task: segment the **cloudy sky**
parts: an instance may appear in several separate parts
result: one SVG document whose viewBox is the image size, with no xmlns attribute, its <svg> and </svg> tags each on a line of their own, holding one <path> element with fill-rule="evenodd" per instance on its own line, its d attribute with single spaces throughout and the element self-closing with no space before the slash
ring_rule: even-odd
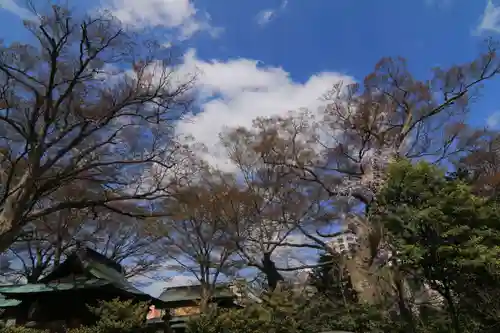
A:
<svg viewBox="0 0 500 333">
<path fill-rule="evenodd" d="M 178 126 L 178 132 L 191 135 L 208 145 L 216 143 L 218 134 L 224 126 L 249 125 L 254 117 L 283 113 L 302 107 L 315 108 L 318 104 L 318 98 L 336 82 L 361 80 L 382 56 L 402 56 L 408 59 L 411 69 L 418 78 L 425 78 L 433 66 L 446 66 L 473 59 L 480 49 L 481 43 L 486 37 L 500 34 L 500 0 L 265 0 L 76 0 L 69 3 L 80 11 L 110 10 L 130 29 L 150 29 L 166 45 L 174 45 L 182 51 L 185 70 L 196 69 L 201 73 L 197 84 L 200 95 L 200 113 Z M 8 42 L 27 38 L 19 19 L 30 15 L 23 7 L 25 0 L 0 0 L 0 21 L 4 40 Z M 497 98 L 500 82 L 496 81 L 488 85 L 481 100 L 474 105 L 470 122 L 479 126 L 487 125 L 500 128 L 500 99 Z M 36 5 L 47 0 L 33 0 Z"/>
</svg>

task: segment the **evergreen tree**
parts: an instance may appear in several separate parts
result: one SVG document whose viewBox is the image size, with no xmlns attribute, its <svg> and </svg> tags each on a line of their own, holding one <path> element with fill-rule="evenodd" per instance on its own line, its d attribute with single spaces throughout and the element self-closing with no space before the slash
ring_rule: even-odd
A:
<svg viewBox="0 0 500 333">
<path fill-rule="evenodd" d="M 324 252 L 320 254 L 318 260 L 318 267 L 311 272 L 310 284 L 316 288 L 317 292 L 323 295 L 329 299 L 345 305 L 357 302 L 357 294 L 352 285 L 349 273 L 342 261 L 342 256 Z"/>
<path fill-rule="evenodd" d="M 450 332 L 460 333 L 469 331 L 471 323 L 482 322 L 472 331 L 489 332 L 486 328 L 498 322 L 499 296 L 498 273 L 500 269 L 500 236 L 499 221 L 500 208 L 497 203 L 474 194 L 473 189 L 459 177 L 446 177 L 444 171 L 423 161 L 413 166 L 409 161 L 403 160 L 395 163 L 389 168 L 388 179 L 376 202 L 370 209 L 370 218 L 384 226 L 388 242 L 397 258 L 398 269 L 409 276 L 417 276 L 439 293 L 445 301 L 446 308 L 451 320 Z"/>
</svg>

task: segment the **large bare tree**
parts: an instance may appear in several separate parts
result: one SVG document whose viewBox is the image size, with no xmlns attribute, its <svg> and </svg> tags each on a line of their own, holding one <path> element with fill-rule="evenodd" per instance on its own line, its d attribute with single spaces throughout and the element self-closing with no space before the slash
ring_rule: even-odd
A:
<svg viewBox="0 0 500 333">
<path fill-rule="evenodd" d="M 123 30 L 118 21 L 106 14 L 82 18 L 62 7 L 52 6 L 48 12 L 37 13 L 38 20 L 24 23 L 32 36 L 33 44 L 14 43 L 0 47 L 0 250 L 6 250 L 25 225 L 62 210 L 77 209 L 105 211 L 140 217 L 152 215 L 151 208 L 143 202 L 163 197 L 168 191 L 169 182 L 164 178 L 174 164 L 173 156 L 177 146 L 172 141 L 172 125 L 185 111 L 190 99 L 187 93 L 193 78 L 175 77 L 169 57 L 153 42 Z"/>
<path fill-rule="evenodd" d="M 164 262 L 168 267 L 168 269 L 192 275 L 201 286 L 201 307 L 204 311 L 208 303 L 221 279 L 232 279 L 242 267 L 242 262 L 237 254 L 237 249 L 231 240 L 231 236 L 226 227 L 226 211 L 224 207 L 230 199 L 232 191 L 225 183 L 215 181 L 206 168 L 200 176 L 182 186 L 164 204 L 170 213 L 170 217 L 159 220 L 156 228 L 153 233 L 163 238 L 162 245 L 158 250 L 167 254 L 168 263 Z"/>
<path fill-rule="evenodd" d="M 248 265 L 255 268 L 264 274 L 269 288 L 274 289 L 280 281 L 284 280 L 284 272 L 298 271 L 309 266 L 301 260 L 304 256 L 295 256 L 296 250 L 304 247 L 303 241 L 297 242 L 297 238 L 302 238 L 301 228 L 308 229 L 311 224 L 320 229 L 325 221 L 330 221 L 333 215 L 330 211 L 323 209 L 326 205 L 321 205 L 322 199 L 327 199 L 321 191 L 310 192 L 309 182 L 297 182 L 293 174 L 284 173 L 281 166 L 271 167 L 265 164 L 256 152 L 260 149 L 258 145 L 279 146 L 283 141 L 252 142 L 250 148 L 247 140 L 236 131 L 227 133 L 222 138 L 230 158 L 235 167 L 236 175 L 222 175 L 218 181 L 229 188 L 231 195 L 217 198 L 220 202 L 226 202 L 223 208 L 225 212 L 226 230 L 231 236 L 230 238 L 241 257 L 246 261 Z M 326 247 L 315 243 L 309 242 L 308 247 L 318 249 Z"/>
<path fill-rule="evenodd" d="M 380 248 L 390 246 L 384 241 L 382 230 L 365 218 L 364 212 L 383 183 L 385 167 L 393 160 L 402 157 L 413 159 L 424 158 L 439 163 L 460 156 L 471 148 L 486 133 L 465 126 L 465 118 L 479 89 L 484 82 L 496 76 L 500 70 L 500 63 L 493 43 L 488 43 L 486 52 L 472 62 L 447 69 L 435 69 L 431 78 L 425 81 L 418 80 L 411 75 L 403 59 L 384 58 L 375 66 L 375 71 L 367 76 L 362 84 L 346 86 L 339 84 L 324 96 L 326 107 L 318 112 L 307 111 L 294 113 L 289 116 L 257 120 L 251 129 L 239 128 L 232 132 L 226 142 L 238 143 L 240 155 L 261 165 L 263 169 L 277 171 L 291 182 L 302 185 L 302 192 L 317 196 L 324 206 L 331 206 L 332 223 L 338 222 L 357 233 L 359 245 L 356 255 L 346 262 L 355 280 L 355 288 L 369 298 L 374 290 L 366 285 L 378 285 L 375 280 L 370 281 L 373 259 L 380 254 Z M 325 239 L 345 232 L 326 234 L 314 226 L 315 221 L 310 218 L 313 228 L 299 228 L 309 242 L 303 246 L 312 247 L 327 245 Z M 316 191 L 323 192 L 324 196 L 319 195 Z"/>
</svg>

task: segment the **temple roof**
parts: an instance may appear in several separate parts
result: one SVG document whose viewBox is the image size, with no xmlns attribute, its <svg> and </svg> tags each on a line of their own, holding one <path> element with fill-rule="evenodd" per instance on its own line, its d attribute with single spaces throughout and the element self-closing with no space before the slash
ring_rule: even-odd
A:
<svg viewBox="0 0 500 333">
<path fill-rule="evenodd" d="M 166 288 L 159 297 L 159 299 L 165 302 L 193 301 L 201 300 L 201 285 L 188 285 L 186 286 L 179 286 Z M 234 298 L 237 296 L 232 292 L 229 284 L 220 284 L 215 286 L 213 298 L 217 299 L 228 298 Z"/>
<path fill-rule="evenodd" d="M 123 273 L 123 268 L 117 263 L 89 248 L 80 248 L 66 258 L 67 259 L 52 272 L 43 278 L 39 280 L 39 283 L 19 285 L 0 286 L 0 307 L 11 306 L 13 298 L 20 298 L 24 295 L 67 291 L 71 290 L 110 287 L 143 299 L 158 301 L 157 299 L 141 291 L 126 279 Z M 2 302 L 7 297 L 9 302 Z"/>
<path fill-rule="evenodd" d="M 124 279 L 124 271 L 121 265 L 101 254 L 87 247 L 78 248 L 66 258 L 66 260 L 58 266 L 50 273 L 38 281 L 43 283 L 52 282 L 52 281 L 66 278 L 71 275 L 87 274 L 96 275 L 88 270 L 92 269 L 98 273 L 97 271 L 102 271 L 101 275 L 104 274 L 115 279 L 122 280 Z M 96 276 L 95 277 L 100 278 L 100 276 Z"/>
<path fill-rule="evenodd" d="M 73 252 L 67 259 L 52 272 L 40 280 L 41 283 L 50 284 L 56 282 L 67 282 L 72 283 L 79 277 L 74 277 L 80 275 L 82 279 L 87 279 L 91 281 L 94 279 L 101 280 L 102 285 L 111 285 L 117 288 L 133 294 L 142 295 L 147 295 L 130 283 L 124 275 L 124 271 L 121 265 L 101 254 L 87 247 L 82 247 Z M 73 276 L 68 280 L 71 275 Z"/>
<path fill-rule="evenodd" d="M 22 302 L 20 300 L 14 299 L 6 299 L 4 295 L 0 294 L 0 308 L 1 308 L 13 307 L 18 305 Z"/>
<path fill-rule="evenodd" d="M 13 294 L 21 294 L 42 293 L 58 291 L 72 290 L 77 289 L 94 288 L 103 286 L 109 284 L 107 281 L 97 279 L 85 280 L 77 281 L 69 283 L 49 283 L 25 284 L 6 286 L 0 286 L 0 294 L 6 295 Z"/>
</svg>

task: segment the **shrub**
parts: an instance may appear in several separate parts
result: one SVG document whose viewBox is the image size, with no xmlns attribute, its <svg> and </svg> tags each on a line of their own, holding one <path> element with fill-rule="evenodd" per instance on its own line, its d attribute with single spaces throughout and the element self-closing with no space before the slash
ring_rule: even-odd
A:
<svg viewBox="0 0 500 333">
<path fill-rule="evenodd" d="M 110 332 L 118 332 L 122 333 L 131 332 L 136 332 L 146 327 L 146 315 L 148 307 L 148 303 L 143 302 L 139 303 L 135 303 L 131 300 L 124 301 L 117 299 L 110 301 L 104 301 L 100 302 L 98 307 L 89 307 L 90 309 L 99 319 L 93 329 L 97 329 L 97 332 L 101 332 L 105 333 Z M 80 332 L 71 332 L 74 333 L 91 333 L 86 331 Z"/>
<path fill-rule="evenodd" d="M 147 303 L 135 303 L 131 300 L 125 301 L 115 299 L 111 301 L 101 301 L 98 306 L 94 307 L 88 306 L 89 310 L 96 315 L 98 319 L 95 325 L 88 327 L 83 327 L 67 329 L 65 333 L 134 333 L 146 330 L 146 316 L 148 305 Z M 18 326 L 1 329 L 1 333 L 48 333 L 48 330 L 29 328 Z"/>
<path fill-rule="evenodd" d="M 1 329 L 1 332 L 4 333 L 49 333 L 48 330 L 43 330 L 31 328 L 28 328 L 20 326 L 15 326 L 13 327 L 6 327 Z"/>
</svg>

